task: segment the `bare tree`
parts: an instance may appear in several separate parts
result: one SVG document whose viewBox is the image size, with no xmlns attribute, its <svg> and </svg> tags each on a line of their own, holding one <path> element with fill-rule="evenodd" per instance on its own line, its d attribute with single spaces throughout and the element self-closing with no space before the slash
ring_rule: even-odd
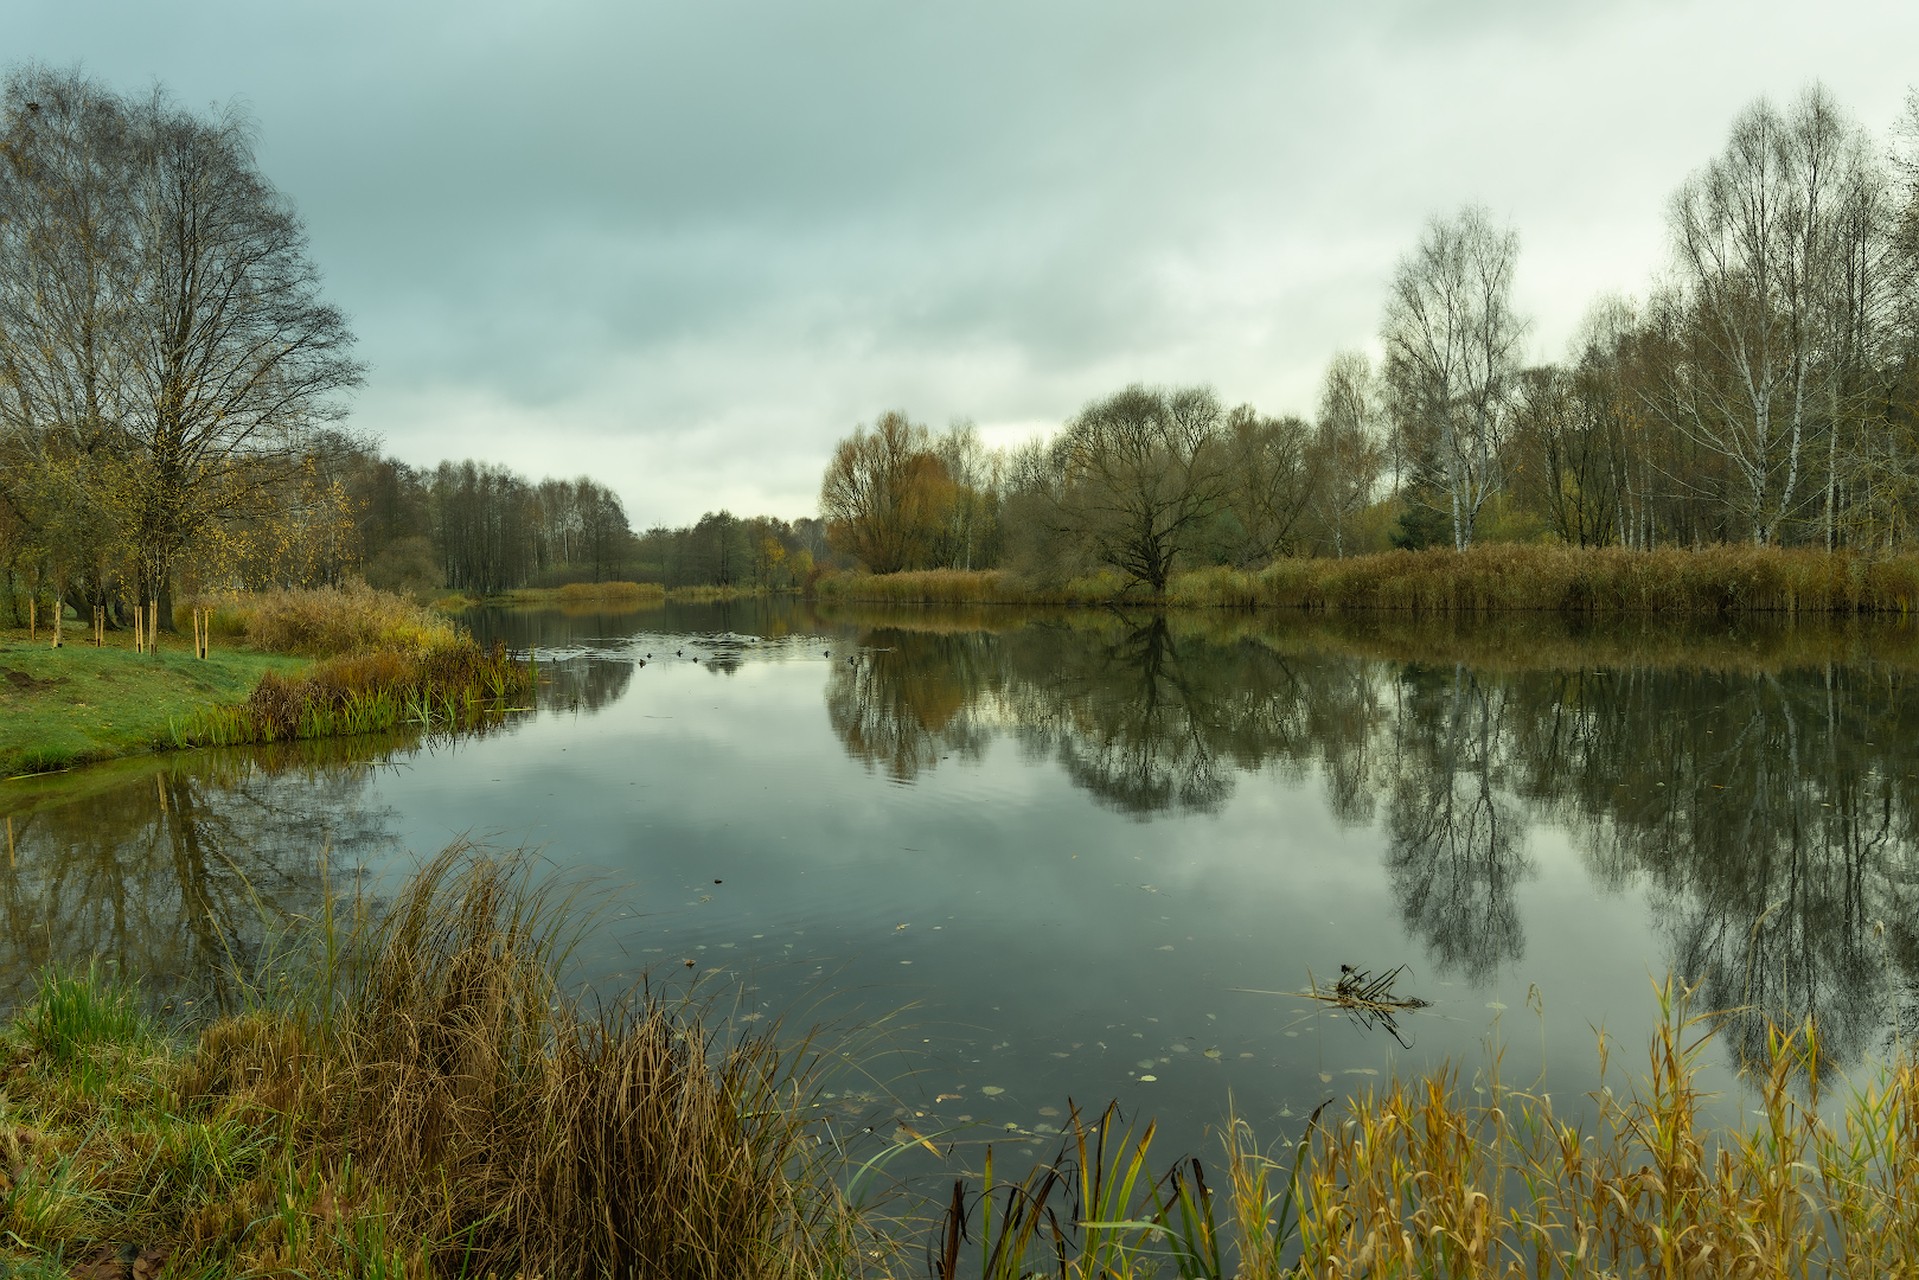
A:
<svg viewBox="0 0 1919 1280">
<path fill-rule="evenodd" d="M 1161 594 L 1178 557 L 1191 547 L 1227 493 L 1229 472 L 1222 408 L 1209 388 L 1151 389 L 1136 384 L 1088 406 L 1068 424 L 1054 444 L 1062 485 L 1057 508 L 1061 525 L 1084 541 L 1097 561 L 1118 569 Z"/>
<path fill-rule="evenodd" d="M 1344 557 L 1347 532 L 1352 520 L 1372 502 L 1384 460 L 1377 433 L 1377 393 L 1370 364 L 1363 353 L 1349 350 L 1336 354 L 1327 370 L 1320 404 L 1319 419 L 1309 447 L 1309 470 L 1314 482 L 1311 497 L 1313 509 L 1323 527 L 1330 531 L 1335 557 Z"/>
<path fill-rule="evenodd" d="M 1809 451 L 1815 433 L 1835 426 L 1830 413 L 1841 368 L 1854 364 L 1860 308 L 1869 304 L 1862 237 L 1877 235 L 1870 153 L 1862 132 L 1843 118 L 1824 90 L 1815 85 L 1784 117 L 1763 98 L 1738 116 L 1724 152 L 1682 186 L 1672 201 L 1672 235 L 1688 323 L 1684 349 L 1661 407 L 1676 428 L 1725 459 L 1737 477 L 1735 513 L 1755 543 L 1768 544 L 1818 494 Z M 1838 441 L 1828 440 L 1828 459 L 1835 457 Z"/>
<path fill-rule="evenodd" d="M 351 357 L 352 336 L 340 311 L 321 300 L 318 273 L 307 255 L 304 228 L 286 200 L 257 172 L 247 119 L 234 111 L 203 121 L 157 93 L 137 108 L 135 214 L 141 260 L 133 361 L 137 400 L 122 429 L 143 465 L 131 512 L 148 596 L 165 600 L 175 561 L 207 523 L 257 504 L 273 481 L 272 462 L 295 459 L 303 432 L 340 414 L 335 394 L 359 383 L 363 370 Z"/>
<path fill-rule="evenodd" d="M 1512 275 L 1518 252 L 1517 232 L 1494 227 L 1486 209 L 1466 207 L 1453 221 L 1430 220 L 1418 245 L 1396 267 L 1382 329 L 1386 358 L 1384 371 L 1398 429 L 1406 434 L 1415 465 L 1449 502 L 1454 546 L 1470 546 L 1479 509 L 1501 485 L 1501 451 L 1510 381 L 1517 368 L 1525 324 L 1511 306 Z"/>
<path fill-rule="evenodd" d="M 85 529 L 114 531 L 114 546 L 99 545 L 95 559 L 131 562 L 141 598 L 167 600 L 175 562 L 198 535 L 229 517 L 261 513 L 264 493 L 297 477 L 306 429 L 337 414 L 334 394 L 358 382 L 362 370 L 350 357 L 351 336 L 340 313 L 323 302 L 297 217 L 254 167 L 248 121 L 234 112 L 208 121 L 178 108 L 162 93 L 131 103 L 74 74 L 28 68 L 7 79 L 0 176 L 0 430 L 83 497 Z"/>
</svg>

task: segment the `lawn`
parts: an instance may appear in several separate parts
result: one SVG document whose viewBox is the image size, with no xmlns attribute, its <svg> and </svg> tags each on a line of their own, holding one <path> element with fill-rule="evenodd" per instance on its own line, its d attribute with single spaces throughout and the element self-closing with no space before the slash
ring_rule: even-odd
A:
<svg viewBox="0 0 1919 1280">
<path fill-rule="evenodd" d="M 135 653 L 131 633 L 108 633 L 104 647 L 95 649 L 85 628 L 69 627 L 64 647 L 51 649 L 44 626 L 35 640 L 23 629 L 0 630 L 0 779 L 171 746 L 170 726 L 211 705 L 241 703 L 267 671 L 289 672 L 308 665 L 311 659 L 263 653 L 238 647 L 215 648 L 207 660 L 193 657 L 190 638 L 162 636 L 157 653 Z"/>
</svg>

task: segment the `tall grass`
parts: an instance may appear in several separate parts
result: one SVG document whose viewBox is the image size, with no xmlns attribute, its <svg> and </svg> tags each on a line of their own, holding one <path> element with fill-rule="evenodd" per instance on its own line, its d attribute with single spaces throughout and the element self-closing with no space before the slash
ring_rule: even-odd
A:
<svg viewBox="0 0 1919 1280">
<path fill-rule="evenodd" d="M 815 586 L 823 602 L 1081 604 L 1151 601 L 1180 607 L 1395 611 L 1423 614 L 1460 614 L 1529 610 L 1585 615 L 1781 613 L 1791 615 L 1881 613 L 1909 614 L 1919 607 L 1919 556 L 1873 557 L 1846 553 L 1733 545 L 1651 551 L 1507 543 L 1453 550 L 1399 551 L 1343 559 L 1283 558 L 1257 571 L 1214 566 L 1176 573 L 1159 599 L 1111 569 L 1047 587 L 1003 571 L 936 570 L 883 575 L 827 574 Z"/>
<path fill-rule="evenodd" d="M 464 637 L 424 651 L 389 649 L 325 659 L 291 675 L 268 672 L 241 706 L 204 709 L 173 729 L 176 746 L 225 746 L 382 732 L 408 726 L 440 730 L 468 728 L 531 698 L 536 679 L 534 665 L 510 658 L 501 645 L 485 651 Z"/>
<path fill-rule="evenodd" d="M 383 649 L 423 653 L 455 643 L 459 634 L 446 617 L 392 593 L 380 591 L 356 581 L 345 585 L 305 589 L 276 589 L 184 603 L 181 610 L 197 605 L 212 606 L 211 633 L 243 640 L 257 648 L 273 652 L 317 656 L 365 653 Z"/>
<path fill-rule="evenodd" d="M 1544 1089 L 1516 1090 L 1501 1081 L 1497 1052 L 1469 1089 L 1450 1068 L 1320 1109 L 1281 1158 L 1264 1156 L 1240 1122 L 1227 1127 L 1224 1183 L 1215 1190 L 1197 1159 L 1179 1161 L 1153 1175 L 1152 1128 L 1124 1129 L 1111 1109 L 1091 1123 L 1075 1113 L 1059 1156 L 1014 1181 L 998 1180 L 989 1150 L 979 1191 L 959 1182 L 927 1250 L 935 1276 L 1058 1276 L 1081 1280 L 1163 1277 L 1269 1280 L 1282 1276 L 1481 1277 L 1747 1276 L 1866 1277 L 1913 1274 L 1919 1239 L 1919 1063 L 1904 1055 L 1851 1095 L 1830 1122 L 1821 1111 L 1817 1028 L 1773 1031 L 1751 1122 L 1720 1132 L 1703 1122 L 1697 1072 L 1717 1019 L 1689 1011 L 1685 992 L 1668 982 L 1657 991 L 1663 1016 L 1640 1075 L 1614 1078 L 1601 1041 L 1602 1087 L 1586 1120 L 1566 1117 Z"/>
<path fill-rule="evenodd" d="M 591 605 L 639 608 L 663 603 L 668 595 L 663 584 L 625 581 L 571 583 L 551 588 L 526 588 L 503 593 L 502 598 L 510 603 L 524 605 L 552 604 L 561 607 Z"/>
<path fill-rule="evenodd" d="M 1561 1117 L 1547 1093 L 1506 1089 L 1494 1063 L 1483 1096 L 1471 1100 L 1450 1075 L 1407 1083 L 1355 1101 L 1314 1135 L 1302 1179 L 1302 1272 L 1401 1276 L 1803 1275 L 1866 1276 L 1905 1274 L 1919 1255 L 1919 1216 L 1911 1211 L 1919 1168 L 1919 1070 L 1908 1055 L 1848 1099 L 1835 1124 L 1821 1118 L 1816 1027 L 1774 1031 L 1751 1125 L 1719 1134 L 1702 1125 L 1696 1075 L 1714 1018 L 1689 1012 L 1684 993 L 1668 981 L 1658 992 L 1664 1018 L 1650 1045 L 1645 1072 L 1619 1093 L 1608 1087 L 1595 1095 L 1597 1116 L 1584 1128 Z"/>
<path fill-rule="evenodd" d="M 1617 1071 L 1600 1040 L 1601 1089 L 1574 1116 L 1542 1089 L 1507 1085 L 1496 1049 L 1471 1084 L 1446 1069 L 1327 1106 L 1271 1156 L 1239 1121 L 1228 1124 L 1221 1178 L 1190 1157 L 1157 1163 L 1152 1125 L 1075 1111 L 1056 1157 L 1009 1178 L 988 1149 L 980 1176 L 956 1181 L 930 1228 L 861 1218 L 842 1189 L 861 1176 L 813 1127 L 823 1056 L 765 1035 L 723 1036 L 698 1004 L 641 988 L 602 1006 L 583 1002 L 564 977 L 583 921 L 569 900 L 541 889 L 524 858 L 493 859 L 455 846 L 424 867 L 386 908 L 325 898 L 308 928 L 265 953 L 234 1010 L 178 1043 L 138 1015 L 135 995 L 101 971 L 43 976 L 34 999 L 0 1035 L 0 1272 L 89 1265 L 130 1242 L 171 1275 L 808 1277 L 900 1274 L 908 1232 L 922 1231 L 930 1275 L 1125 1280 L 1151 1277 L 1874 1276 L 1910 1274 L 1919 1241 L 1919 1066 L 1909 1054 L 1825 1109 L 1816 1027 L 1774 1030 L 1746 1124 L 1718 1131 L 1705 1122 L 1697 1077 L 1717 1024 L 1670 982 L 1658 989 L 1662 1020 L 1637 1071 Z"/>
<path fill-rule="evenodd" d="M 8 1076 L 0 1138 L 9 1147 L 0 1241 L 0 1269 L 94 1256 L 102 1242 L 142 1244 L 175 1275 L 808 1277 L 852 1273 L 868 1254 L 836 1185 L 833 1149 L 816 1143 L 810 1119 L 820 1056 L 758 1035 L 726 1040 L 703 1022 L 700 1006 L 641 989 L 613 1005 L 589 1007 L 562 985 L 576 914 L 533 884 L 524 859 L 489 859 L 455 847 L 424 868 L 386 911 L 328 901 L 299 950 L 282 951 L 258 974 L 250 1006 L 211 1023 L 190 1043 L 136 1056 L 93 1035 L 77 1050 L 114 1065 L 115 1075 L 81 1094 L 70 1065 L 36 1035 L 48 1001 L 73 1001 L 46 989 L 0 1039 Z"/>
<path fill-rule="evenodd" d="M 1144 598 L 1138 588 L 1114 570 L 1103 570 L 1055 584 L 1040 584 L 1003 570 L 936 569 L 880 575 L 836 573 L 821 574 L 813 589 L 822 603 L 953 604 L 1088 604 Z"/>
</svg>

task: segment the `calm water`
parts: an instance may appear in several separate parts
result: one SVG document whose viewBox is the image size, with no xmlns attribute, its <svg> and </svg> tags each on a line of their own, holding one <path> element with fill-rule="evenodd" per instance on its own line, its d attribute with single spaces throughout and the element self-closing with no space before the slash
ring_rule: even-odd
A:
<svg viewBox="0 0 1919 1280">
<path fill-rule="evenodd" d="M 226 955 L 259 946 L 259 915 L 311 910 L 326 875 L 382 887 L 454 838 L 538 848 L 559 873 L 588 880 L 601 917 L 582 962 L 601 984 L 701 980 L 742 1023 L 833 1021 L 863 1046 L 832 1099 L 847 1126 L 1045 1137 L 1071 1099 L 1159 1116 L 1168 1146 L 1201 1150 L 1231 1101 L 1269 1137 L 1327 1096 L 1450 1057 L 1469 1075 L 1503 1044 L 1506 1074 L 1572 1097 L 1595 1086 L 1594 1027 L 1613 1035 L 1630 1070 L 1656 1017 L 1650 981 L 1672 970 L 1702 984 L 1704 1005 L 1743 1008 L 1709 1059 L 1726 1115 L 1740 1104 L 1733 1068 L 1763 1041 L 1765 1019 L 1818 1018 L 1835 1068 L 1867 1067 L 1884 1053 L 1919 976 L 1919 695 L 1912 632 L 1630 628 L 1580 636 L 1542 619 L 1472 627 L 1086 614 L 839 613 L 760 604 L 605 615 L 487 611 L 470 619 L 479 634 L 537 651 L 547 681 L 537 711 L 455 743 L 358 742 L 262 753 L 191 753 L 0 787 L 11 835 L 0 994 L 17 996 L 35 965 L 101 952 L 183 994 Z M 1287 992 L 1338 978 L 1342 963 L 1378 973 L 1404 963 L 1397 991 L 1434 1002 L 1391 1029 L 1364 1026 Z"/>
</svg>

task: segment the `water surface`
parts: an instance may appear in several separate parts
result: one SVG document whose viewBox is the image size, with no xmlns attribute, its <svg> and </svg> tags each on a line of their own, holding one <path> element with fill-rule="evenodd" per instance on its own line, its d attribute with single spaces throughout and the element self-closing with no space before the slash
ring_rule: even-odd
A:
<svg viewBox="0 0 1919 1280">
<path fill-rule="evenodd" d="M 452 839 L 537 848 L 557 873 L 587 881 L 600 918 L 581 960 L 597 983 L 702 981 L 744 1026 L 826 1020 L 855 1032 L 859 1064 L 832 1087 L 839 1122 L 1015 1140 L 1056 1130 L 1068 1099 L 1158 1116 L 1170 1145 L 1201 1149 L 1230 1106 L 1275 1137 L 1327 1097 L 1451 1059 L 1470 1077 L 1502 1045 L 1505 1075 L 1573 1098 L 1596 1084 L 1593 1036 L 1602 1028 L 1636 1061 L 1656 1014 L 1650 983 L 1671 971 L 1699 984 L 1701 1005 L 1740 1009 L 1707 1061 L 1729 1116 L 1741 1106 L 1735 1067 L 1763 1047 L 1766 1022 L 1818 1018 L 1831 1069 L 1866 1068 L 1885 1053 L 1918 974 L 1914 640 L 1909 630 L 1628 625 L 1585 631 L 1545 618 L 1448 625 L 1109 612 L 819 612 L 766 602 L 617 614 L 485 611 L 469 619 L 479 634 L 537 653 L 544 679 L 538 708 L 478 737 L 178 755 L 0 788 L 11 834 L 0 977 L 15 997 L 35 965 L 103 952 L 172 991 L 263 944 L 257 919 L 313 910 L 327 876 L 382 888 Z M 1379 973 L 1404 964 L 1397 990 L 1433 1003 L 1387 1029 L 1288 994 L 1353 967 Z"/>
</svg>

